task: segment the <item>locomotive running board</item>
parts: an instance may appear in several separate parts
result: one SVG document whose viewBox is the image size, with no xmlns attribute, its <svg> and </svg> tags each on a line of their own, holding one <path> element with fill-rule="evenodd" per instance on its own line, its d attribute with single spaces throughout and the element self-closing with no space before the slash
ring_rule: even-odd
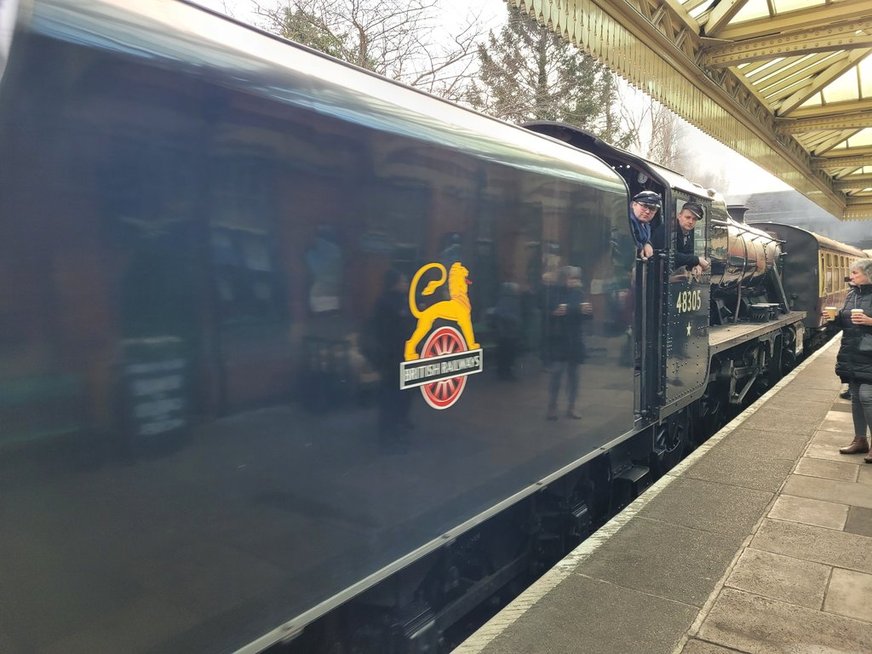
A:
<svg viewBox="0 0 872 654">
<path fill-rule="evenodd" d="M 759 323 L 733 323 L 710 327 L 709 334 L 709 341 L 710 355 L 727 350 L 743 343 L 752 341 L 761 336 L 765 336 L 776 329 L 802 321 L 805 317 L 805 312 L 795 311 L 780 316 L 775 320 Z"/>
</svg>

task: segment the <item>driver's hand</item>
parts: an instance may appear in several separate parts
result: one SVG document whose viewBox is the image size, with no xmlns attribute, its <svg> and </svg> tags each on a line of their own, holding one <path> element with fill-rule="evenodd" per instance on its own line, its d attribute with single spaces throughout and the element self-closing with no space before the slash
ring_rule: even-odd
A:
<svg viewBox="0 0 872 654">
<path fill-rule="evenodd" d="M 653 256 L 653 248 L 650 243 L 646 243 L 640 250 L 640 256 L 643 261 L 647 260 Z"/>
</svg>

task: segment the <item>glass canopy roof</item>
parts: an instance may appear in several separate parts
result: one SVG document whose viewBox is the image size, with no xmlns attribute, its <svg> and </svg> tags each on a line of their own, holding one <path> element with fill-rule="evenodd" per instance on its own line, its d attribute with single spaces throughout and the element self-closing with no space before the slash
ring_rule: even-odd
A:
<svg viewBox="0 0 872 654">
<path fill-rule="evenodd" d="M 872 202 L 872 39 L 872 0 L 687 0 L 680 3 L 688 15 L 698 23 L 698 34 L 706 40 L 709 51 L 722 55 L 714 65 L 728 68 L 772 113 L 781 128 L 795 139 L 833 179 L 835 187 L 846 194 L 848 201 L 867 197 Z"/>
<path fill-rule="evenodd" d="M 506 0 L 599 59 L 633 85 L 708 134 L 763 167 L 830 212 L 845 219 L 872 219 L 872 34 L 872 0 Z"/>
</svg>

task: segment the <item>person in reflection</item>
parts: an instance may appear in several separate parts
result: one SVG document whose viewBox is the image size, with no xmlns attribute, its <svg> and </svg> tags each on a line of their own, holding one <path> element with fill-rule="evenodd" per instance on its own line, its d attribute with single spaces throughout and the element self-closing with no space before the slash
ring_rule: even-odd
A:
<svg viewBox="0 0 872 654">
<path fill-rule="evenodd" d="M 496 346 L 495 352 L 497 375 L 501 380 L 514 381 L 514 363 L 521 345 L 522 333 L 522 302 L 520 285 L 513 282 L 503 282 L 500 287 L 499 296 L 492 315 Z"/>
<path fill-rule="evenodd" d="M 653 191 L 645 190 L 634 195 L 630 204 L 629 217 L 632 235 L 635 243 L 638 256 L 645 262 L 652 257 L 654 252 L 653 237 L 654 222 L 662 204 L 661 196 Z"/>
<path fill-rule="evenodd" d="M 705 258 L 694 254 L 694 229 L 698 220 L 703 218 L 703 208 L 699 203 L 687 202 L 682 207 L 677 217 L 675 262 L 677 267 L 682 267 L 690 271 L 697 280 L 704 271 L 710 270 L 710 262 Z"/>
<path fill-rule="evenodd" d="M 369 328 L 373 331 L 371 338 L 375 344 L 374 351 L 371 355 L 372 362 L 380 375 L 378 405 L 378 431 L 382 446 L 392 449 L 406 447 L 408 440 L 408 432 L 414 427 L 409 416 L 413 394 L 411 390 L 401 390 L 399 380 L 400 368 L 406 340 L 415 329 L 416 321 L 410 312 L 408 300 L 409 282 L 407 275 L 391 267 L 385 274 L 383 282 L 383 291 L 376 303 L 372 320 Z"/>
<path fill-rule="evenodd" d="M 578 390 L 578 368 L 585 358 L 585 348 L 582 330 L 583 319 L 591 317 L 593 312 L 590 304 L 583 301 L 581 269 L 573 266 L 564 266 L 558 270 L 558 284 L 547 293 L 546 301 L 546 331 L 545 356 L 550 374 L 549 379 L 547 420 L 556 420 L 558 416 L 558 401 L 563 375 L 567 378 L 566 392 L 567 398 L 566 416 L 572 419 L 580 419 L 581 415 L 575 410 Z"/>
<path fill-rule="evenodd" d="M 841 328 L 843 333 L 837 357 L 835 371 L 843 383 L 848 383 L 850 394 L 855 437 L 850 444 L 839 449 L 840 454 L 870 453 L 870 445 L 867 435 L 872 427 L 872 258 L 856 260 L 850 270 L 850 288 L 843 307 L 834 317 L 834 327 Z M 867 463 L 872 463 L 872 455 L 868 454 L 863 460 Z"/>
</svg>

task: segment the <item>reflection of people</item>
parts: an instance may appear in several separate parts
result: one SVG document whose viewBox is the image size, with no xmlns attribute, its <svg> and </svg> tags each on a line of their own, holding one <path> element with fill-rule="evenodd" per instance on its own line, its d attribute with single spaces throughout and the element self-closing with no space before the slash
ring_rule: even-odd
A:
<svg viewBox="0 0 872 654">
<path fill-rule="evenodd" d="M 440 263 L 444 265 L 446 269 L 450 269 L 453 263 L 461 261 L 462 257 L 462 235 L 457 232 L 448 232 L 442 236 L 441 243 L 441 247 L 438 259 Z"/>
<path fill-rule="evenodd" d="M 395 269 L 390 269 L 385 273 L 383 291 L 376 303 L 372 323 L 377 349 L 373 354 L 374 364 L 380 375 L 378 424 L 380 437 L 383 445 L 391 446 L 404 443 L 406 434 L 412 427 L 409 415 L 413 392 L 400 390 L 399 373 L 405 342 L 414 329 L 416 322 L 409 311 L 408 296 L 409 279 L 401 272 Z"/>
<path fill-rule="evenodd" d="M 522 330 L 522 304 L 520 287 L 517 283 L 505 282 L 501 285 L 498 299 L 493 312 L 493 325 L 495 334 L 497 371 L 499 378 L 505 380 L 514 380 L 513 365 L 521 344 Z"/>
<path fill-rule="evenodd" d="M 567 376 L 567 405 L 566 416 L 575 419 L 581 419 L 580 414 L 576 412 L 576 405 L 578 386 L 578 366 L 584 360 L 585 350 L 582 331 L 582 321 L 593 313 L 589 304 L 583 301 L 581 274 L 580 267 L 565 266 L 558 271 L 558 287 L 550 291 L 546 303 L 546 333 L 545 354 L 550 370 L 547 420 L 556 420 L 558 399 L 563 375 Z"/>
<path fill-rule="evenodd" d="M 851 397 L 854 432 L 855 436 L 852 442 L 838 451 L 843 454 L 869 453 L 870 447 L 866 434 L 872 427 L 872 259 L 860 259 L 855 261 L 850 270 L 850 288 L 844 305 L 835 318 L 835 324 L 843 330 L 842 341 L 838 352 L 835 371 L 843 383 L 848 383 Z M 872 463 L 872 454 L 864 458 L 865 463 Z"/>
<path fill-rule="evenodd" d="M 312 278 L 312 282 L 309 293 L 310 310 L 315 313 L 338 310 L 340 306 L 340 292 L 343 270 L 343 257 L 341 249 L 335 240 L 335 231 L 331 226 L 323 225 L 318 227 L 317 235 L 312 245 L 305 253 L 305 260 Z"/>
<path fill-rule="evenodd" d="M 652 223 L 661 207 L 661 197 L 657 192 L 645 190 L 634 195 L 631 202 L 629 214 L 631 230 L 636 246 L 637 252 L 642 260 L 647 260 L 653 255 L 654 249 L 652 242 Z"/>
<path fill-rule="evenodd" d="M 695 202 L 686 202 L 677 216 L 678 229 L 676 231 L 676 241 L 675 262 L 678 267 L 683 267 L 691 271 L 697 279 L 700 274 L 710 269 L 710 261 L 694 253 L 694 228 L 696 224 L 703 216 L 703 207 Z"/>
</svg>

